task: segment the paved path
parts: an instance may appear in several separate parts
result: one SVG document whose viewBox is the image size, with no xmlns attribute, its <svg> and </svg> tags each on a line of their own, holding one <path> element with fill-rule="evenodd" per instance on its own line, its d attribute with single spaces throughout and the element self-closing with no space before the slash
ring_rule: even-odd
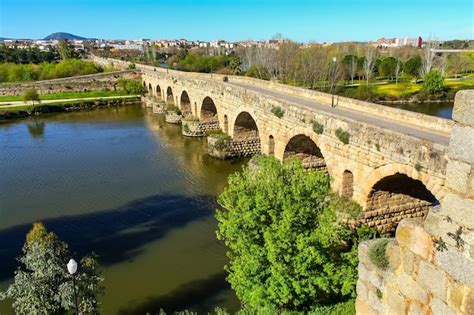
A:
<svg viewBox="0 0 474 315">
<path fill-rule="evenodd" d="M 428 140 L 437 143 L 445 145 L 449 144 L 449 135 L 440 133 L 433 132 L 428 130 L 415 127 L 397 122 L 377 116 L 350 110 L 345 108 L 331 107 L 326 104 L 322 104 L 307 97 L 300 97 L 277 91 L 251 85 L 251 84 L 232 82 L 227 84 L 232 85 L 252 91 L 267 95 L 274 98 L 284 100 L 302 106 L 316 109 L 316 110 L 351 119 L 374 125 L 382 128 Z"/>
<path fill-rule="evenodd" d="M 44 104 L 61 102 L 65 102 L 83 100 L 89 100 L 108 99 L 127 98 L 131 98 L 139 96 L 137 95 L 116 95 L 118 96 L 96 97 L 74 98 L 63 99 L 41 100 L 41 102 L 39 105 Z M 26 103 L 23 101 L 7 101 L 5 102 L 0 102 L 0 108 L 5 108 L 16 107 L 32 105 L 30 101 Z M 36 105 L 38 105 L 39 104 L 37 102 Z"/>
</svg>

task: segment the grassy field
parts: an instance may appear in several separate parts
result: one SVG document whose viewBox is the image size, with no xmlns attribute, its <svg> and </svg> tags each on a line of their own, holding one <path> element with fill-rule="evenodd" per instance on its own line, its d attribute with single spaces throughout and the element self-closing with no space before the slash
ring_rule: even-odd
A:
<svg viewBox="0 0 474 315">
<path fill-rule="evenodd" d="M 67 105 L 84 104 L 92 104 L 96 101 L 98 101 L 96 99 L 93 99 L 89 100 L 80 100 L 62 101 L 47 103 L 41 104 L 41 103 L 33 105 L 14 106 L 10 106 L 0 107 L 0 112 L 14 112 L 12 113 L 28 110 L 32 110 L 33 108 L 48 107 L 63 107 Z M 137 96 L 130 95 L 130 99 Z M 111 98 L 110 100 L 119 99 L 117 98 Z"/>
<path fill-rule="evenodd" d="M 66 99 L 79 98 L 100 97 L 104 97 L 117 96 L 127 95 L 126 91 L 92 91 L 88 92 L 68 92 L 56 93 L 46 94 L 40 95 L 40 99 L 43 100 Z M 21 96 L 0 96 L 0 102 L 22 101 L 24 96 L 20 95 Z"/>
</svg>

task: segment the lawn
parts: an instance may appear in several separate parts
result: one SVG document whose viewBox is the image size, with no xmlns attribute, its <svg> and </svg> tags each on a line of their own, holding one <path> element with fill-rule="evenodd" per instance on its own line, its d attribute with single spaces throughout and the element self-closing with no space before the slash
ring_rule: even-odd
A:
<svg viewBox="0 0 474 315">
<path fill-rule="evenodd" d="M 105 97 L 116 96 L 127 95 L 127 93 L 123 91 L 91 91 L 87 92 L 67 92 L 53 93 L 40 95 L 40 99 L 43 100 L 66 99 L 80 98 L 99 97 Z M 23 100 L 23 96 L 22 95 L 18 96 L 0 96 L 0 102 L 21 101 Z"/>
</svg>

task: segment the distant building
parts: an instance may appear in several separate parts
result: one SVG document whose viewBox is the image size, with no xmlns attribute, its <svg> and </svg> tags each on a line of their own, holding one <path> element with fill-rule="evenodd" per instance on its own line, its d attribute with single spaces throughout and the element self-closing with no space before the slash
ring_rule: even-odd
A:
<svg viewBox="0 0 474 315">
<path fill-rule="evenodd" d="M 140 44 L 111 44 L 110 46 L 118 50 L 138 50 L 142 52 L 144 51 L 144 46 Z"/>
</svg>

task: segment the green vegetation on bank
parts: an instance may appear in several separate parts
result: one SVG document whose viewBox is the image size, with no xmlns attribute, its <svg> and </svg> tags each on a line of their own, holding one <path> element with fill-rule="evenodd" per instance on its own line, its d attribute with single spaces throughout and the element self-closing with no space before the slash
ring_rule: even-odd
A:
<svg viewBox="0 0 474 315">
<path fill-rule="evenodd" d="M 0 63 L 0 82 L 17 82 L 28 81 L 45 80 L 98 73 L 104 71 L 104 69 L 90 61 L 86 61 L 75 59 L 66 59 L 59 62 L 45 62 L 38 64 L 31 64 Z"/>
<path fill-rule="evenodd" d="M 217 235 L 229 248 L 228 256 L 230 261 L 226 268 L 229 273 L 228 280 L 247 311 L 271 312 L 291 311 L 306 312 L 315 311 L 325 306 L 331 307 L 342 301 L 349 301 L 355 297 L 355 286 L 357 279 L 357 267 L 358 261 L 357 250 L 359 242 L 374 236 L 375 232 L 365 226 L 356 230 L 352 229 L 345 223 L 347 219 L 360 212 L 360 206 L 350 201 L 344 200 L 330 192 L 329 177 L 324 171 L 305 171 L 300 161 L 291 159 L 282 164 L 273 157 L 258 157 L 240 172 L 229 176 L 229 185 L 219 197 L 218 202 L 222 208 L 216 210 L 216 216 L 219 223 Z M 331 313 L 327 311 L 320 314 Z"/>
<path fill-rule="evenodd" d="M 45 94 L 39 95 L 39 100 L 43 100 L 68 99 L 79 98 L 102 97 L 119 96 L 128 95 L 127 91 L 121 90 L 115 91 L 98 91 L 76 92 L 62 92 Z M 0 98 L 0 102 L 24 101 L 24 96 L 18 95 L 20 96 L 7 96 L 9 95 L 3 96 L 3 94 Z"/>
</svg>

